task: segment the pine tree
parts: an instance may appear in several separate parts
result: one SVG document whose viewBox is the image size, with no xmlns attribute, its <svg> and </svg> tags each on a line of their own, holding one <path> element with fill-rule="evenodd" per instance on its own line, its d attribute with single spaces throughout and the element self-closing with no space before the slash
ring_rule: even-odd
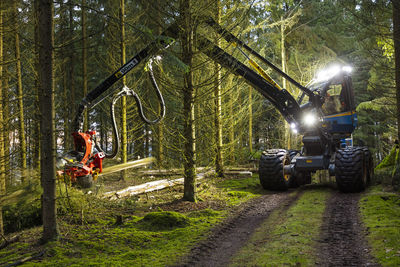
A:
<svg viewBox="0 0 400 267">
<path fill-rule="evenodd" d="M 41 134 L 41 182 L 43 189 L 42 205 L 43 217 L 43 229 L 42 242 L 58 239 L 58 230 L 56 218 L 55 169 L 55 159 L 54 148 L 55 144 L 54 135 L 54 109 L 53 76 L 53 48 L 54 44 L 53 15 L 53 2 L 49 0 L 36 0 L 38 9 L 39 41 L 39 61 L 40 67 L 39 71 L 40 83 L 40 90 L 39 99 L 41 118 L 41 124 L 40 128 Z"/>
<path fill-rule="evenodd" d="M 188 71 L 183 74 L 184 78 L 183 99 L 184 131 L 183 129 L 184 141 L 184 173 L 185 177 L 184 182 L 184 199 L 190 201 L 195 202 L 197 198 L 196 193 L 196 168 L 195 170 L 196 158 L 195 128 L 194 121 L 194 98 L 193 75 L 193 28 L 193 23 L 191 15 L 191 5 L 190 1 L 180 0 L 179 4 L 180 18 L 180 24 L 182 28 L 182 32 L 180 37 L 182 53 L 182 62 L 188 66 Z"/>
<path fill-rule="evenodd" d="M 3 112 L 3 98 L 2 94 L 3 88 L 2 89 L 3 79 L 3 38 L 4 34 L 3 25 L 3 5 L 0 1 L 0 197 L 4 196 L 6 192 L 5 162 L 4 139 L 4 134 L 3 127 L 4 123 Z M 4 233 L 3 224 L 2 205 L 0 205 L 0 233 L 2 234 Z"/>
</svg>

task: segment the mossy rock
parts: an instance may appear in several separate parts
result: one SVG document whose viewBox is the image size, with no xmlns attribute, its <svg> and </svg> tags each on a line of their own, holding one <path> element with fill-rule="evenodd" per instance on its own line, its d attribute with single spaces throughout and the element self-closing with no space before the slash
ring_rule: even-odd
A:
<svg viewBox="0 0 400 267">
<path fill-rule="evenodd" d="M 146 223 L 153 227 L 161 229 L 168 229 L 180 227 L 184 227 L 190 224 L 190 220 L 186 216 L 182 214 L 177 212 L 166 211 L 163 211 L 159 212 L 152 212 L 147 214 L 141 221 Z"/>
</svg>

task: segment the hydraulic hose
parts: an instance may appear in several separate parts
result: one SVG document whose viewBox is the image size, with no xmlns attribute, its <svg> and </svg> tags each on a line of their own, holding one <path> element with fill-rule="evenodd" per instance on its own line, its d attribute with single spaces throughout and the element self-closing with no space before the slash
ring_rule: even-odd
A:
<svg viewBox="0 0 400 267">
<path fill-rule="evenodd" d="M 143 110 L 143 106 L 139 97 L 134 91 L 126 86 L 123 87 L 121 91 L 116 94 L 112 99 L 110 106 L 110 110 L 113 133 L 114 139 L 116 140 L 115 145 L 111 153 L 106 153 L 100 146 L 96 140 L 95 144 L 97 150 L 104 153 L 106 158 L 114 158 L 118 154 L 120 145 L 119 135 L 116 122 L 115 115 L 115 105 L 119 99 L 123 96 L 133 96 L 137 105 L 140 118 L 147 124 L 154 124 L 162 120 L 165 116 L 165 102 L 161 92 L 157 83 L 155 79 L 151 64 L 152 64 L 152 59 L 150 59 L 149 66 L 149 77 L 152 85 L 155 89 L 160 105 L 161 110 L 160 111 L 159 117 L 154 120 L 149 120 L 145 115 Z"/>
</svg>

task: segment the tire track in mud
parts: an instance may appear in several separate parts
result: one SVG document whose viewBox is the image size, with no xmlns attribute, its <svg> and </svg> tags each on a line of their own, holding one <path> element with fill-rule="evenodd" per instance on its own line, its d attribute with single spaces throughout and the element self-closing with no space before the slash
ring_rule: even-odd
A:
<svg viewBox="0 0 400 267">
<path fill-rule="evenodd" d="M 324 220 L 321 229 L 319 244 L 319 261 L 315 264 L 319 266 L 379 266 L 369 253 L 369 248 L 365 239 L 364 229 L 361 223 L 358 204 L 361 194 L 352 194 L 335 192 L 328 201 L 324 216 Z"/>
<path fill-rule="evenodd" d="M 302 190 L 298 190 L 295 194 L 291 195 L 290 192 L 277 193 L 265 195 L 245 203 L 241 209 L 223 223 L 215 228 L 207 239 L 192 249 L 188 256 L 182 262 L 175 266 L 226 266 L 237 251 L 247 243 L 252 234 L 271 213 L 278 208 L 282 208 L 286 210 L 303 194 Z"/>
</svg>

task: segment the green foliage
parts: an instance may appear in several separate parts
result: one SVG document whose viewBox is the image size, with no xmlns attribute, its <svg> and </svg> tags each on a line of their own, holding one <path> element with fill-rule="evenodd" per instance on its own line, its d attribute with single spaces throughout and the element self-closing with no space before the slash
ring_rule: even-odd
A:
<svg viewBox="0 0 400 267">
<path fill-rule="evenodd" d="M 41 200 L 41 188 L 37 185 L 30 185 L 24 188 L 23 187 L 24 192 L 22 196 L 20 195 L 16 200 L 9 204 L 2 207 L 3 212 L 4 232 L 9 233 L 20 231 L 23 229 L 28 228 L 42 224 Z"/>
<path fill-rule="evenodd" d="M 380 265 L 385 266 L 400 266 L 400 256 L 399 258 L 400 244 L 398 241 L 400 240 L 400 198 L 398 194 L 388 193 L 382 192 L 381 188 L 375 187 L 370 190 L 360 201 L 360 208 L 363 222 L 367 229 L 367 236 L 369 244 L 372 248 L 372 253 Z"/>
<path fill-rule="evenodd" d="M 376 166 L 375 170 L 378 170 L 387 167 L 393 167 L 395 166 L 396 158 L 398 158 L 399 150 L 397 146 L 393 146 L 393 147 L 388 155 Z"/>
</svg>

